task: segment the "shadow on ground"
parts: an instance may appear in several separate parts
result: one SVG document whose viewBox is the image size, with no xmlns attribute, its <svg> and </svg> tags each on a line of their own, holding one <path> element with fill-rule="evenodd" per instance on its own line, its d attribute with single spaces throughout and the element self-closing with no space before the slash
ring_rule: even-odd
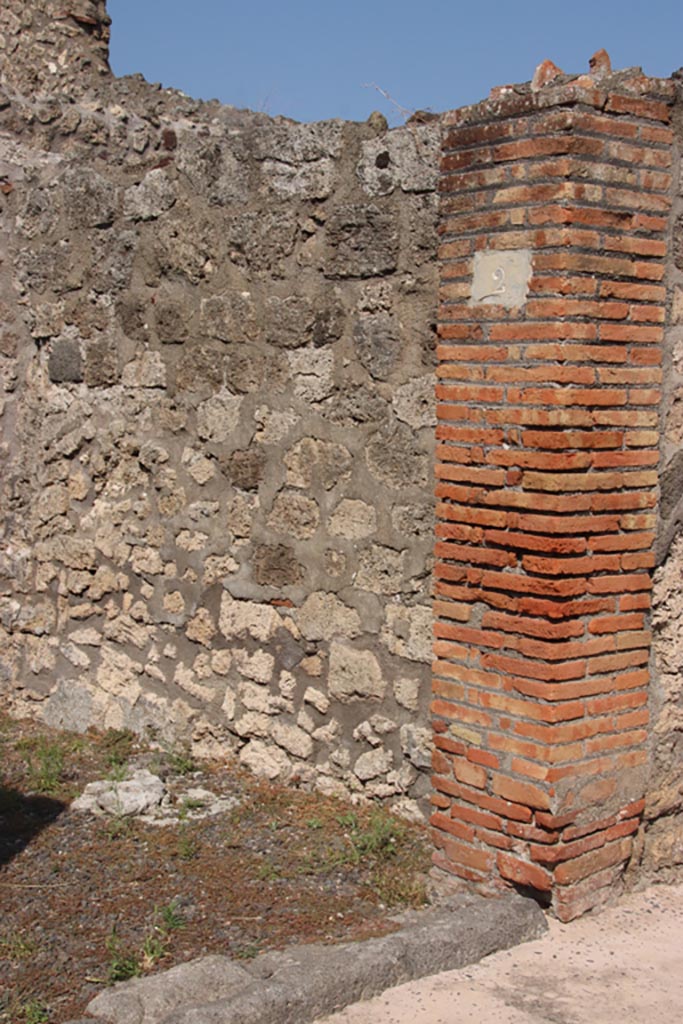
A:
<svg viewBox="0 0 683 1024">
<path fill-rule="evenodd" d="M 66 804 L 53 798 L 40 795 L 27 796 L 14 789 L 0 785 L 0 866 L 5 865 L 24 850 L 31 840 L 56 819 L 66 808 Z"/>
</svg>

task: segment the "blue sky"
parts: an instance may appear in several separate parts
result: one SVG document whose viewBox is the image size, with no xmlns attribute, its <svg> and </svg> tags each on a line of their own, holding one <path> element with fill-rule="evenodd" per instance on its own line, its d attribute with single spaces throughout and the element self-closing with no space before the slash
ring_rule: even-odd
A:
<svg viewBox="0 0 683 1024">
<path fill-rule="evenodd" d="M 179 88 L 193 96 L 308 121 L 337 117 L 361 121 L 378 108 L 395 124 L 402 120 L 398 108 L 368 84 L 375 83 L 405 109 L 446 110 L 482 99 L 493 85 L 529 80 L 537 63 L 548 57 L 571 74 L 585 71 L 592 52 L 606 46 L 616 69 L 639 64 L 649 75 L 666 76 L 683 64 L 683 0 L 567 0 L 553 3 L 548 0 L 347 0 L 251 0 L 107 0 L 112 22 L 111 64 L 118 75 L 141 71 L 148 80 Z"/>
</svg>

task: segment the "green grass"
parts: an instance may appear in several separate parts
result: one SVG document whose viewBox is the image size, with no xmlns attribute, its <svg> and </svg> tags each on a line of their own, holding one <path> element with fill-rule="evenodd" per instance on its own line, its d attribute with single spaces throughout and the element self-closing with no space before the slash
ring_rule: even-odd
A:
<svg viewBox="0 0 683 1024">
<path fill-rule="evenodd" d="M 200 847 L 196 836 L 191 833 L 187 827 L 182 826 L 179 833 L 176 846 L 177 856 L 183 860 L 192 860 L 198 856 Z"/>
<path fill-rule="evenodd" d="M 349 812 L 337 818 L 337 822 L 345 830 L 344 836 L 348 844 L 347 854 L 353 864 L 357 864 L 369 858 L 380 862 L 395 858 L 401 841 L 406 834 L 406 830 L 398 820 L 392 817 L 385 811 L 378 809 L 372 813 L 368 823 L 363 825 L 355 812 Z"/>
<path fill-rule="evenodd" d="M 24 741 L 18 745 L 18 749 L 25 750 L 27 762 L 27 777 L 28 783 L 32 790 L 44 794 L 53 794 L 58 791 L 64 769 L 64 751 L 60 743 L 51 742 L 44 738 L 39 738 L 33 743 Z"/>
<path fill-rule="evenodd" d="M 167 932 L 179 929 L 185 924 L 185 919 L 178 906 L 177 900 L 173 899 L 167 904 L 160 908 L 155 906 L 155 916 L 161 921 L 160 926 Z"/>
<path fill-rule="evenodd" d="M 38 951 L 38 944 L 34 939 L 18 934 L 12 934 L 8 936 L 0 936 L 0 958 L 12 961 L 25 961 L 30 959 Z"/>
<path fill-rule="evenodd" d="M 110 729 L 102 736 L 101 745 L 105 757 L 105 761 L 112 770 L 123 768 L 127 763 L 133 751 L 136 736 L 129 730 L 125 729 L 121 730 Z"/>
<path fill-rule="evenodd" d="M 139 954 L 127 948 L 122 945 L 114 927 L 107 938 L 106 947 L 109 959 L 107 982 L 111 984 L 140 976 L 142 972 L 142 967 Z"/>
</svg>

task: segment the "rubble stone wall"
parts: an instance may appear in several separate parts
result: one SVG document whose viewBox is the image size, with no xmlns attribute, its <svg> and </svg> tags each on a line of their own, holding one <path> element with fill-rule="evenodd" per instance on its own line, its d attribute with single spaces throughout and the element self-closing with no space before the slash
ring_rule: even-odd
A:
<svg viewBox="0 0 683 1024">
<path fill-rule="evenodd" d="M 607 55 L 594 55 L 590 76 L 565 76 L 547 61 L 529 86 L 496 88 L 479 112 L 448 114 L 442 227 L 435 198 L 444 119 L 421 115 L 392 132 L 378 113 L 362 125 L 333 121 L 309 126 L 206 102 L 132 78 L 114 79 L 108 65 L 109 20 L 104 0 L 5 0 L 0 9 L 0 696 L 11 712 L 68 728 L 128 728 L 208 753 L 233 750 L 244 764 L 272 778 L 306 780 L 331 793 L 376 796 L 417 817 L 434 756 L 436 861 L 464 878 L 547 890 L 559 880 L 558 911 L 569 917 L 601 899 L 630 859 L 631 877 L 672 877 L 683 862 L 683 643 L 683 198 L 680 171 L 682 105 L 679 78 L 652 83 L 631 70 L 611 78 Z M 438 230 L 443 271 L 437 526 L 433 522 Z M 432 625 L 431 562 L 435 529 L 437 541 L 435 756 L 428 716 Z M 501 307 L 484 251 L 515 254 L 505 270 L 522 297 Z M 493 290 L 474 293 L 477 271 Z M 663 340 L 663 400 L 658 393 Z"/>
<path fill-rule="evenodd" d="M 389 131 L 381 114 L 362 124 L 300 124 L 192 100 L 135 78 L 115 80 L 107 73 L 105 5 L 87 3 L 65 18 L 49 5 L 8 4 L 0 15 L 0 252 L 0 373 L 2 380 L 2 585 L 0 643 L 3 692 L 13 711 L 69 728 L 110 727 L 149 731 L 167 742 L 189 737 L 205 753 L 234 748 L 243 763 L 272 777 L 315 779 L 327 790 L 396 799 L 413 811 L 427 789 L 430 749 L 427 715 L 431 629 L 430 564 L 432 543 L 433 388 L 438 120 Z"/>
</svg>

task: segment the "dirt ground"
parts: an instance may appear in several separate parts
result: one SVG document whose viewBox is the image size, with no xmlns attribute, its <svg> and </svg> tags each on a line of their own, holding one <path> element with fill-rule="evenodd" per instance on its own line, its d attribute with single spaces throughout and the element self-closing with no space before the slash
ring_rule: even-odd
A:
<svg viewBox="0 0 683 1024">
<path fill-rule="evenodd" d="M 108 983 L 162 969 L 213 951 L 245 959 L 295 942 L 356 940 L 383 934 L 396 927 L 390 918 L 397 908 L 423 905 L 431 854 L 424 829 L 397 819 L 378 807 L 355 807 L 333 799 L 259 781 L 229 762 L 196 765 L 182 750 L 156 751 L 142 748 L 130 734 L 114 732 L 81 736 L 54 732 L 27 721 L 15 722 L 0 714 L 0 1020 L 5 1024 L 58 1024 L 82 1013 L 87 1002 Z M 131 767 L 147 767 L 163 778 L 179 813 L 164 826 L 116 816 L 98 817 L 71 809 L 68 804 L 91 781 L 106 778 L 120 781 Z M 198 787 L 238 799 L 230 810 L 208 818 L 183 794 Z"/>
</svg>

